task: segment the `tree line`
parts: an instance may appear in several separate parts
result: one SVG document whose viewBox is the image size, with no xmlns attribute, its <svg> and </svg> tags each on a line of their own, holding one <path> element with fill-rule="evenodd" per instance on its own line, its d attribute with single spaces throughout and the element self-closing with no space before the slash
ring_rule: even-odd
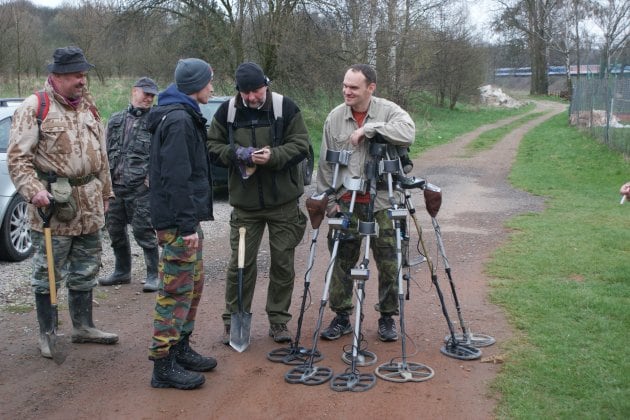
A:
<svg viewBox="0 0 630 420">
<path fill-rule="evenodd" d="M 149 75 L 165 83 L 171 81 L 176 59 L 193 56 L 203 58 L 214 66 L 219 83 L 229 86 L 236 66 L 246 60 L 259 62 L 270 78 L 282 87 L 310 92 L 320 89 L 325 92 L 338 91 L 344 70 L 350 64 L 360 62 L 375 65 L 379 76 L 378 93 L 404 105 L 415 92 L 428 92 L 438 105 L 454 107 L 457 102 L 477 94 L 477 87 L 489 78 L 495 67 L 532 66 L 532 93 L 547 93 L 548 85 L 546 67 L 550 64 L 578 63 L 582 60 L 601 60 L 602 53 L 608 63 L 628 58 L 629 0 L 495 0 L 500 11 L 492 25 L 493 34 L 478 31 L 470 20 L 466 4 L 460 0 L 343 0 L 86 0 L 67 1 L 57 8 L 38 7 L 26 0 L 0 0 L 0 78 L 2 82 L 28 76 L 42 76 L 55 47 L 77 44 L 96 67 L 94 73 L 102 82 L 112 77 Z M 583 23 L 597 17 L 606 30 L 605 42 L 598 44 Z M 497 41 L 489 42 L 491 34 Z"/>
</svg>

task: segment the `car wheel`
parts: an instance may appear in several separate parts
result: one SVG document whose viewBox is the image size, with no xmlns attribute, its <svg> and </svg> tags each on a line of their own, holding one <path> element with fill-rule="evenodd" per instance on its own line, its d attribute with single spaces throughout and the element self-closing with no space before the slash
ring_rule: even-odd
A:
<svg viewBox="0 0 630 420">
<path fill-rule="evenodd" d="M 31 238 L 30 221 L 28 211 L 28 205 L 20 195 L 16 194 L 10 202 L 6 210 L 4 218 L 0 230 L 0 259 L 11 261 L 21 261 L 30 256 L 33 246 Z"/>
</svg>

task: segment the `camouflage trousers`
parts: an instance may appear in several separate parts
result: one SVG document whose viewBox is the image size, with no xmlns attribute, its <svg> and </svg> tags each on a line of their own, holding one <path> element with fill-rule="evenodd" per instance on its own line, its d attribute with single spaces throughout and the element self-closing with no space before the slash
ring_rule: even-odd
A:
<svg viewBox="0 0 630 420">
<path fill-rule="evenodd" d="M 181 237 L 175 229 L 159 230 L 157 234 L 159 245 L 163 248 L 159 267 L 160 285 L 157 295 L 154 316 L 154 329 L 152 341 L 149 351 L 149 359 L 157 359 L 166 357 L 171 346 L 178 342 L 182 334 L 189 334 L 193 331 L 198 307 L 204 284 L 202 252 L 203 232 L 198 225 L 197 230 L 199 237 L 199 248 L 193 249 L 185 246 Z"/>
<path fill-rule="evenodd" d="M 149 197 L 149 189 L 143 184 L 137 188 L 130 189 L 125 187 L 114 186 L 115 199 L 110 201 L 108 212 L 105 215 L 106 225 L 111 241 L 112 248 L 127 248 L 129 244 L 127 229 L 127 225 L 131 224 L 133 234 L 138 245 L 144 249 L 152 249 L 157 248 L 157 240 L 155 231 L 151 223 Z"/>
<path fill-rule="evenodd" d="M 353 281 L 350 277 L 350 270 L 356 267 L 359 260 L 363 258 L 365 251 L 362 246 L 362 237 L 357 233 L 358 220 L 368 221 L 368 204 L 355 203 L 349 230 L 341 234 L 341 236 L 331 281 L 329 298 L 331 310 L 337 313 L 352 313 L 354 308 L 353 299 Z M 387 210 L 382 210 L 374 213 L 374 219 L 379 227 L 379 236 L 370 238 L 370 247 L 375 260 L 378 271 L 378 303 L 375 309 L 383 314 L 396 314 L 398 310 L 398 265 L 395 232 L 392 221 L 387 214 Z M 328 250 L 332 253 L 334 243 L 333 238 L 334 231 L 330 230 L 328 236 Z M 342 200 L 339 204 L 342 212 L 347 212 L 349 208 L 349 203 Z M 366 290 L 369 285 L 369 278 L 366 282 Z"/>
<path fill-rule="evenodd" d="M 68 289 L 79 291 L 88 291 L 97 285 L 97 275 L 100 269 L 102 249 L 100 230 L 94 233 L 76 236 L 52 236 L 52 248 L 55 270 L 54 270 L 57 290 L 63 281 Z M 32 262 L 33 266 L 31 285 L 35 294 L 49 294 L 48 268 L 44 234 L 33 230 L 31 234 L 34 248 L 34 253 Z"/>
<path fill-rule="evenodd" d="M 257 276 L 257 261 L 259 249 L 266 225 L 268 229 L 270 255 L 269 282 L 267 290 L 266 311 L 270 323 L 286 323 L 291 319 L 290 308 L 295 277 L 294 260 L 295 248 L 303 238 L 306 226 L 306 215 L 300 210 L 297 200 L 274 208 L 250 211 L 234 208 L 231 215 L 230 226 L 231 226 L 230 241 L 232 252 L 228 269 L 225 295 L 226 309 L 222 317 L 225 324 L 230 324 L 231 313 L 238 312 L 238 272 L 237 265 L 239 234 L 239 227 L 246 227 L 245 244 L 245 257 L 243 275 L 243 306 L 245 311 L 250 312 Z"/>
</svg>

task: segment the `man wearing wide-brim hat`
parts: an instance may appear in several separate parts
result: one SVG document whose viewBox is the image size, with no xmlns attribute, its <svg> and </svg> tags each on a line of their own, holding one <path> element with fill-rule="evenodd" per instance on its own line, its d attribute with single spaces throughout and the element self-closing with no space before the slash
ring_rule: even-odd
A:
<svg viewBox="0 0 630 420">
<path fill-rule="evenodd" d="M 31 283 L 35 297 L 40 333 L 40 350 L 43 357 L 52 357 L 45 333 L 52 330 L 52 314 L 42 219 L 36 209 L 48 210 L 54 201 L 54 209 L 50 223 L 57 287 L 64 283 L 68 289 L 68 303 L 73 326 L 72 341 L 78 343 L 115 344 L 119 336 L 95 328 L 92 316 L 92 293 L 100 266 L 102 249 L 100 231 L 104 224 L 104 214 L 107 209 L 109 198 L 113 197 L 111 181 L 105 146 L 104 128 L 94 102 L 86 87 L 87 72 L 95 66 L 88 62 L 82 50 L 74 45 L 56 49 L 53 54 L 53 61 L 47 67 L 49 74 L 43 90 L 27 98 L 16 111 L 13 118 L 7 157 L 10 176 L 18 191 L 29 204 L 34 251 Z"/>
</svg>

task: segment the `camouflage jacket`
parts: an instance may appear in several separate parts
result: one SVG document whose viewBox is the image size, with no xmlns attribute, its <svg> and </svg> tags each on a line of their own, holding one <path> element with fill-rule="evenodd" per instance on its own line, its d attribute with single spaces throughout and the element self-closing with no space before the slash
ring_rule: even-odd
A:
<svg viewBox="0 0 630 420">
<path fill-rule="evenodd" d="M 45 180 L 41 179 L 38 173 L 54 172 L 58 176 L 73 179 L 94 175 L 94 179 L 82 185 L 72 187 L 72 194 L 77 207 L 77 216 L 69 222 L 60 222 L 54 216 L 50 223 L 52 234 L 69 236 L 92 233 L 104 227 L 104 207 L 103 202 L 113 196 L 109 167 L 106 153 L 104 129 L 97 112 L 92 112 L 95 107 L 91 96 L 86 89 L 82 100 L 76 110 L 66 103 L 65 99 L 54 92 L 50 84 L 46 81 L 45 90 L 50 99 L 50 107 L 47 115 L 41 125 L 41 137 L 37 121 L 38 100 L 36 95 L 29 96 L 15 112 L 12 122 L 7 159 L 9 174 L 19 193 L 30 203 L 34 195 L 47 187 Z M 34 206 L 30 205 L 31 228 L 37 231 L 43 231 L 43 223 Z"/>
<path fill-rule="evenodd" d="M 117 185 L 123 185 L 127 188 L 133 189 L 141 185 L 147 179 L 150 154 L 151 134 L 147 129 L 147 118 L 149 113 L 145 112 L 138 116 L 132 115 L 126 110 L 114 114 L 109 118 L 107 129 L 107 153 L 113 182 Z M 126 130 L 126 124 L 133 124 L 130 128 Z M 125 139 L 125 135 L 129 135 L 129 139 Z"/>
</svg>

